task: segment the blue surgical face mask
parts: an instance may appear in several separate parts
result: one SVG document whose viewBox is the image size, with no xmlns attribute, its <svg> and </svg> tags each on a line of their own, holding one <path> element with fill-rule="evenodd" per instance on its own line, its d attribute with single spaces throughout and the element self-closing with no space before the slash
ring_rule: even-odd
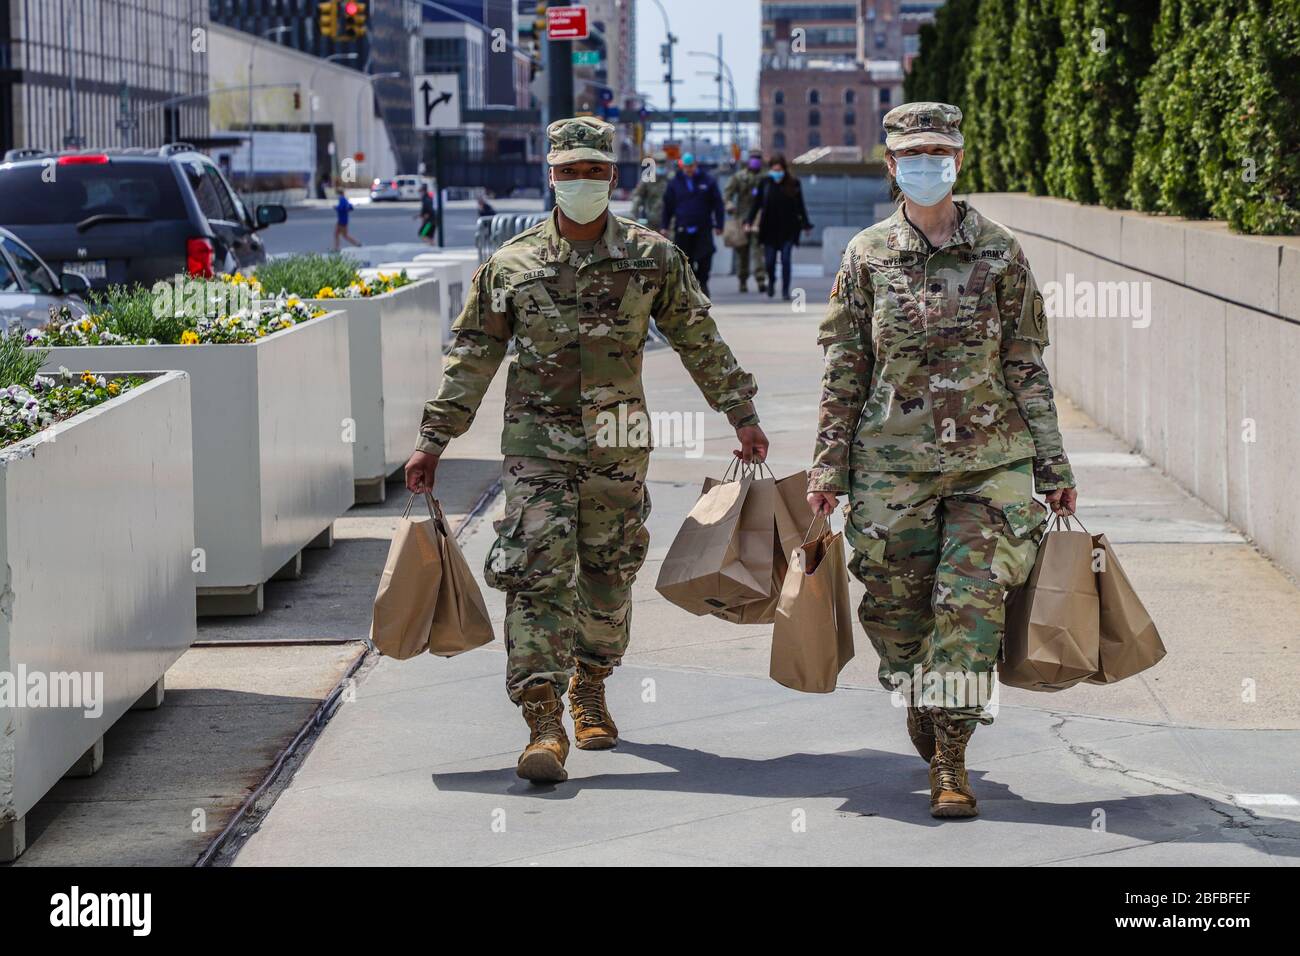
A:
<svg viewBox="0 0 1300 956">
<path fill-rule="evenodd" d="M 955 157 L 921 154 L 910 156 L 900 156 L 896 158 L 897 171 L 895 179 L 902 193 L 909 199 L 922 206 L 932 206 L 938 203 L 952 190 L 956 177 Z"/>
<path fill-rule="evenodd" d="M 769 170 L 769 175 L 772 180 L 779 183 L 783 180 L 785 173 L 783 170 L 777 169 Z"/>
</svg>

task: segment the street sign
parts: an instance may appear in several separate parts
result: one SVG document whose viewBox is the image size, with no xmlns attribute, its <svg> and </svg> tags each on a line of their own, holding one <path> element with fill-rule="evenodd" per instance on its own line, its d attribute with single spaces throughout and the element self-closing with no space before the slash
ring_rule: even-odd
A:
<svg viewBox="0 0 1300 956">
<path fill-rule="evenodd" d="M 588 11 L 585 6 L 568 6 L 564 7 L 547 7 L 547 35 L 554 40 L 566 40 L 585 39 L 589 36 Z"/>
<path fill-rule="evenodd" d="M 591 66 L 598 66 L 600 62 L 600 51 L 596 50 L 585 51 L 579 50 L 572 51 L 572 61 L 573 65 L 578 66 L 590 65 Z"/>
<path fill-rule="evenodd" d="M 454 73 L 416 75 L 413 77 L 414 129 L 423 131 L 458 128 L 461 124 L 460 111 L 459 74 Z"/>
</svg>

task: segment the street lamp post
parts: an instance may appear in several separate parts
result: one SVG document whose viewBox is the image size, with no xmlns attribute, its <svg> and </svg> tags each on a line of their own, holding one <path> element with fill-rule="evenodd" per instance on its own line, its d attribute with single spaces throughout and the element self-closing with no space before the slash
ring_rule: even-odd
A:
<svg viewBox="0 0 1300 956">
<path fill-rule="evenodd" d="M 263 38 L 268 38 L 292 30 L 290 26 L 279 26 L 263 32 L 255 38 L 250 48 L 248 71 L 248 129 L 249 133 L 248 192 L 251 198 L 253 191 L 255 141 L 254 130 L 254 89 L 253 85 L 254 71 L 254 57 L 257 46 Z"/>
<path fill-rule="evenodd" d="M 708 58 L 716 61 L 718 65 L 717 79 L 719 84 L 719 115 L 722 111 L 721 100 L 722 77 L 725 70 L 726 79 L 731 91 L 733 137 L 739 142 L 739 125 L 737 115 L 737 111 L 734 78 L 729 66 L 723 61 L 721 55 L 703 51 L 689 51 L 689 55 Z M 721 50 L 721 37 L 719 37 L 719 44 Z"/>
<path fill-rule="evenodd" d="M 356 52 L 332 54 L 314 68 L 310 76 L 308 93 L 309 101 L 309 131 L 313 148 L 312 168 L 309 180 L 308 198 L 313 197 L 316 191 L 317 181 L 318 162 L 316 156 L 315 118 L 314 95 L 314 80 L 319 70 L 325 63 L 344 60 L 355 60 L 358 56 Z"/>
<path fill-rule="evenodd" d="M 664 20 L 666 39 L 664 47 L 663 59 L 666 65 L 666 78 L 668 90 L 668 118 L 670 130 L 669 137 L 673 135 L 672 131 L 675 120 L 675 102 L 673 68 L 673 45 L 677 42 L 677 38 L 672 34 L 667 13 L 660 0 L 653 0 Z"/>
</svg>

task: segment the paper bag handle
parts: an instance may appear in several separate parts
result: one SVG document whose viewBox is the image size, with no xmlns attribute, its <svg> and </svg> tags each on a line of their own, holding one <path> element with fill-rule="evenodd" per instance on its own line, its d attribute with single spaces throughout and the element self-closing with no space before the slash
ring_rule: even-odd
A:
<svg viewBox="0 0 1300 956">
<path fill-rule="evenodd" d="M 426 503 L 429 512 L 430 518 L 434 520 L 445 535 L 446 529 L 446 520 L 439 501 L 428 492 L 424 492 L 422 496 Z M 412 493 L 401 516 L 403 518 L 408 518 L 417 494 Z"/>
</svg>

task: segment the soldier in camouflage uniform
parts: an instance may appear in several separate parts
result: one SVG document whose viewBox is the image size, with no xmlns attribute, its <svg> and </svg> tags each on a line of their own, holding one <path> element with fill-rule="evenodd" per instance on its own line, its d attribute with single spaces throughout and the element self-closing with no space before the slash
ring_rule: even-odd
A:
<svg viewBox="0 0 1300 956">
<path fill-rule="evenodd" d="M 991 690 L 1004 624 L 1004 600 L 1031 572 L 1048 510 L 1033 497 L 1035 487 L 1058 513 L 1072 513 L 1076 501 L 1072 471 L 1064 451 L 1043 352 L 1049 341 L 1042 299 L 1018 241 L 1011 232 L 950 195 L 962 157 L 961 110 L 945 104 L 912 102 L 886 114 L 887 161 L 905 199 L 895 215 L 859 233 L 847 246 L 818 338 L 825 351 L 825 373 L 809 502 L 824 514 L 833 510 L 838 495 L 848 492 L 846 536 L 853 550 L 849 568 L 867 589 L 858 614 L 881 659 L 879 677 L 885 687 L 910 690 L 907 726 L 917 750 L 931 765 L 931 812 L 935 817 L 974 816 L 977 808 L 965 769 L 965 746 L 977 724 L 992 722 L 977 691 Z"/>
<path fill-rule="evenodd" d="M 508 371 L 502 444 L 505 509 L 484 569 L 486 581 L 506 593 L 507 692 L 523 709 L 531 735 L 516 772 L 533 781 L 562 781 L 569 746 L 559 697 L 566 683 L 579 748 L 602 749 L 616 745 L 617 730 L 605 701 L 604 682 L 623 655 L 629 639 L 631 584 L 647 553 L 649 429 L 634 424 L 647 414 L 641 376 L 643 347 L 652 316 L 713 408 L 725 414 L 743 446 L 735 453 L 746 460 L 765 457 L 767 445 L 752 402 L 757 387 L 720 337 L 704 297 L 681 251 L 658 233 L 608 213 L 608 196 L 618 176 L 613 153 L 613 127 L 591 117 L 552 122 L 548 158 L 558 205 L 551 217 L 507 242 L 477 272 L 455 326 L 438 396 L 426 405 L 416 451 L 407 466 L 407 483 L 412 492 L 432 488 L 435 463 L 450 440 L 466 431 L 512 340 L 518 356 Z"/>
<path fill-rule="evenodd" d="M 654 155 L 654 176 L 647 179 L 644 173 L 632 194 L 631 218 L 650 228 L 659 230 L 663 216 L 664 196 L 668 182 L 667 154 L 658 150 Z"/>
<path fill-rule="evenodd" d="M 727 215 L 738 219 L 743 222 L 747 221 L 754 205 L 759 201 L 760 188 L 764 175 L 762 168 L 762 152 L 756 149 L 749 152 L 746 166 L 736 171 L 728 181 L 724 194 Z M 746 247 L 734 249 L 740 293 L 747 292 L 747 284 L 752 262 L 754 276 L 759 294 L 766 291 L 767 276 L 763 248 L 756 228 L 746 232 Z"/>
</svg>

